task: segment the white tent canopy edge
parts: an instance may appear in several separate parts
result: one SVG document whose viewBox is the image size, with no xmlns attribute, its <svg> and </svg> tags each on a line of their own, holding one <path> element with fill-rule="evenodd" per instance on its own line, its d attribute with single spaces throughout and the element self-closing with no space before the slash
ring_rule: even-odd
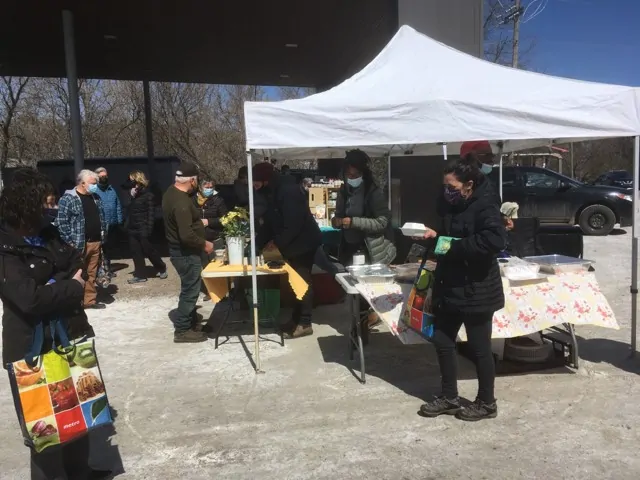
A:
<svg viewBox="0 0 640 480">
<path fill-rule="evenodd" d="M 404 25 L 389 43 L 368 66 L 341 84 L 327 91 L 301 99 L 275 102 L 245 102 L 244 108 L 250 185 L 252 181 L 252 152 L 283 159 L 290 158 L 299 159 L 341 157 L 347 149 L 361 148 L 372 156 L 386 156 L 395 154 L 439 155 L 446 143 L 450 152 L 457 152 L 462 141 L 487 140 L 495 144 L 502 141 L 504 153 L 533 147 L 610 137 L 636 137 L 634 156 L 632 295 L 632 355 L 636 351 L 638 228 L 640 197 L 638 190 L 638 136 L 640 132 L 640 88 L 593 83 L 550 76 L 503 67 L 465 54 L 440 43 Z M 253 273 L 252 277 L 256 347 L 256 370 L 260 371 L 255 261 L 252 257 Z M 255 252 L 255 231 L 253 211 L 251 211 L 251 248 Z M 250 205 L 253 205 L 253 192 L 250 188 Z"/>
</svg>

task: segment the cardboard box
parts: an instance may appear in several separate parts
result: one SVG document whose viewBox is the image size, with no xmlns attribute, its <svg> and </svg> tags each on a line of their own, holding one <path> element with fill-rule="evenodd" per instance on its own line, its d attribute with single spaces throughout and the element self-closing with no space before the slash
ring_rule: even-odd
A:
<svg viewBox="0 0 640 480">
<path fill-rule="evenodd" d="M 322 205 L 326 205 L 326 189 L 321 187 L 311 187 L 309 190 L 309 207 L 313 210 L 315 206 Z"/>
</svg>

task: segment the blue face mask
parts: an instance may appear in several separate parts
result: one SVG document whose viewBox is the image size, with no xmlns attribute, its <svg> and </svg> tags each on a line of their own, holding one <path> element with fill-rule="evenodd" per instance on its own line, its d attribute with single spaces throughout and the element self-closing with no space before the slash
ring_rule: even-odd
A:
<svg viewBox="0 0 640 480">
<path fill-rule="evenodd" d="M 357 188 L 362 184 L 363 180 L 362 176 L 357 178 L 351 179 L 350 178 L 348 179 L 347 180 L 348 185 L 352 187 L 353 188 Z"/>
<path fill-rule="evenodd" d="M 208 197 L 212 196 L 214 194 L 215 190 L 212 188 L 204 188 L 202 191 L 203 196 Z"/>
<path fill-rule="evenodd" d="M 493 168 L 493 165 L 486 164 L 482 163 L 480 169 L 483 174 L 488 175 L 492 172 Z"/>
<path fill-rule="evenodd" d="M 88 192 L 92 194 L 96 194 L 98 190 L 98 185 L 96 184 L 89 184 L 88 187 Z"/>
</svg>

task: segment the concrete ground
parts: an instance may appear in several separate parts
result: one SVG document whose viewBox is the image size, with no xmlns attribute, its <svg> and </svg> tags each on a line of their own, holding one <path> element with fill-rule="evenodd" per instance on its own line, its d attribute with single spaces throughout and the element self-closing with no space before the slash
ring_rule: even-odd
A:
<svg viewBox="0 0 640 480">
<path fill-rule="evenodd" d="M 586 257 L 597 261 L 597 277 L 621 324 L 621 331 L 579 326 L 582 363 L 578 373 L 566 370 L 497 378 L 500 415 L 494 420 L 469 425 L 452 418 L 425 419 L 416 414 L 421 402 L 437 390 L 438 370 L 432 346 L 403 346 L 387 332 L 374 334 L 367 350 L 368 382 L 362 386 L 348 371 L 345 306 L 319 307 L 315 317 L 315 336 L 288 342 L 284 348 L 270 340 L 262 343 L 263 376 L 254 374 L 246 353 L 253 350 L 253 335 L 235 337 L 215 351 L 213 341 L 197 345 L 173 345 L 168 312 L 176 306 L 177 284 L 174 273 L 168 281 L 152 280 L 135 288 L 124 284 L 129 268 L 120 272 L 115 302 L 105 310 L 89 312 L 97 334 L 98 352 L 112 407 L 117 414 L 115 432 L 102 432 L 92 443 L 95 465 L 117 469 L 119 479 L 437 479 L 636 479 L 640 477 L 639 435 L 640 403 L 640 360 L 627 360 L 630 322 L 630 234 L 619 233 L 605 238 L 586 238 Z M 0 479 L 28 479 L 28 453 L 20 439 L 7 382 L 0 392 L 0 430 L 3 440 L 0 452 Z M 473 400 L 476 388 L 473 367 L 461 358 L 461 394 Z M 211 305 L 201 309 L 207 316 Z"/>
</svg>

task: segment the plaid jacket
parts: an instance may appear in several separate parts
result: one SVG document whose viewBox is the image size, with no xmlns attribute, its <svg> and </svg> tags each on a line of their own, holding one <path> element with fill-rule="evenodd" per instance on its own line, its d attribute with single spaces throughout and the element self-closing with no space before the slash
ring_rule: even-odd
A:
<svg viewBox="0 0 640 480">
<path fill-rule="evenodd" d="M 65 192 L 59 202 L 58 216 L 54 223 L 57 227 L 63 241 L 68 244 L 73 246 L 83 252 L 85 248 L 85 221 L 82 202 L 75 188 Z M 92 196 L 98 207 L 101 224 L 101 232 L 103 240 L 107 227 L 105 216 L 101 201 L 98 196 L 94 194 Z"/>
</svg>

